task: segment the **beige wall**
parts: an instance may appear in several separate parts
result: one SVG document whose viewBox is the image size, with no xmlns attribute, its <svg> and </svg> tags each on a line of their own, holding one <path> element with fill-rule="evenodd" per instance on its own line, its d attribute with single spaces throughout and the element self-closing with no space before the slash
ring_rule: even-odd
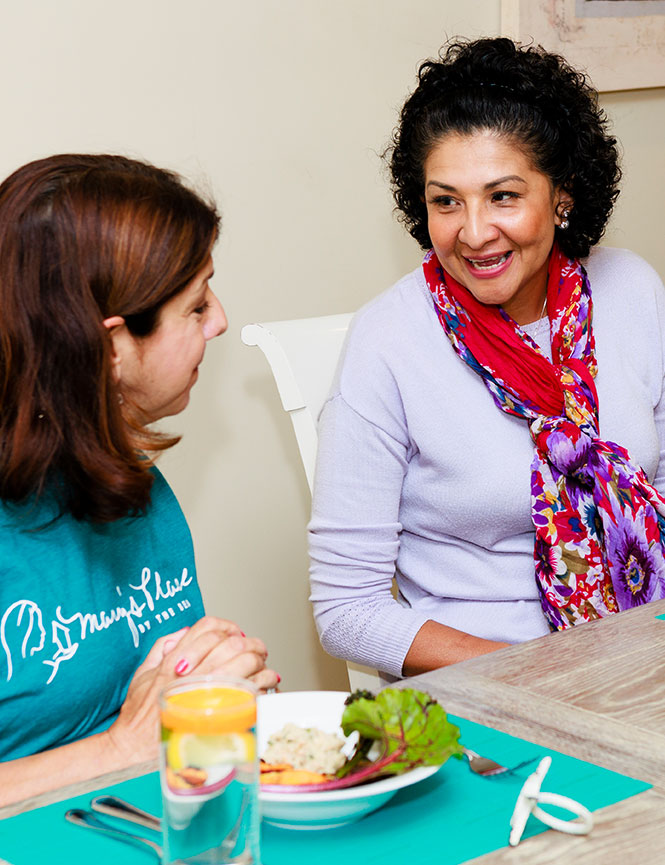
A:
<svg viewBox="0 0 665 865">
<path fill-rule="evenodd" d="M 36 156 L 64 150 L 125 152 L 179 170 L 214 192 L 224 213 L 223 237 L 217 249 L 215 286 L 231 319 L 228 334 L 211 346 L 189 409 L 167 427 L 184 433 L 184 441 L 161 462 L 190 520 L 196 544 L 200 578 L 209 611 L 238 620 L 246 631 L 263 635 L 286 688 L 345 686 L 343 666 L 320 651 L 308 608 L 304 532 L 310 500 L 288 420 L 283 414 L 262 355 L 239 342 L 240 326 L 251 322 L 353 310 L 419 262 L 418 249 L 395 222 L 379 155 L 387 142 L 401 101 L 413 84 L 417 61 L 434 53 L 447 35 L 495 35 L 499 26 L 499 0 L 258 0 L 245 4 L 223 0 L 115 0 L 112 4 L 83 0 L 26 0 L 0 4 L 3 50 L 0 56 L 1 175 Z M 603 99 L 626 151 L 626 190 L 607 240 L 639 251 L 665 275 L 665 245 L 661 239 L 665 180 L 665 91 L 615 94 Z"/>
<path fill-rule="evenodd" d="M 603 94 L 601 102 L 611 121 L 614 133 L 620 142 L 623 154 L 623 172 L 622 191 L 604 241 L 608 245 L 629 248 L 646 258 L 656 269 L 665 282 L 665 88 L 656 88 L 648 90 Z M 660 78 L 665 82 L 665 67 Z"/>
</svg>

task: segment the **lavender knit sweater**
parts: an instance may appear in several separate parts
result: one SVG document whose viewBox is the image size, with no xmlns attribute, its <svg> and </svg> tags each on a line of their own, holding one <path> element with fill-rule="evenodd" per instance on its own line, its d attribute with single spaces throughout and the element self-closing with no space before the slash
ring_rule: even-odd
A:
<svg viewBox="0 0 665 865">
<path fill-rule="evenodd" d="M 399 676 L 405 656 L 418 630 L 429 618 L 487 639 L 518 642 L 548 634 L 534 579 L 533 550 L 534 535 L 530 514 L 530 466 L 533 448 L 526 422 L 499 411 L 479 377 L 455 355 L 437 317 L 420 267 L 359 311 L 352 323 L 332 391 L 319 422 L 319 448 L 310 533 L 312 603 L 322 644 L 329 653 Z M 625 250 L 598 248 L 586 262 L 593 295 L 601 437 L 623 444 L 660 490 L 665 490 L 665 401 L 663 397 L 665 313 L 665 290 L 656 273 L 639 257 Z M 525 328 L 549 354 L 546 322 L 536 322 Z M 394 575 L 400 591 L 399 601 L 390 594 Z"/>
</svg>

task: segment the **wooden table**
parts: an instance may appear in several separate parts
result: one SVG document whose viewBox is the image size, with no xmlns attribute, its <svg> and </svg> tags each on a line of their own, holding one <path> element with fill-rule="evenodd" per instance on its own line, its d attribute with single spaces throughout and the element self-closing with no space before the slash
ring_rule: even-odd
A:
<svg viewBox="0 0 665 865">
<path fill-rule="evenodd" d="M 68 799 L 74 796 L 94 791 L 122 781 L 154 771 L 158 768 L 158 761 L 152 761 L 139 764 L 132 767 L 92 778 L 85 781 L 65 786 L 52 791 L 35 796 L 17 803 L 0 808 L 0 820 L 32 809 Z M 0 857 L 0 865 L 12 865 L 10 863 Z M 60 863 L 51 862 L 47 865 L 60 865 Z M 119 857 L 119 862 L 123 861 Z"/>
<path fill-rule="evenodd" d="M 665 621 L 654 617 L 665 612 L 665 600 L 635 610 L 526 643 L 404 681 L 401 685 L 422 687 L 436 697 L 449 712 L 651 783 L 653 789 L 594 813 L 596 825 L 589 837 L 573 837 L 550 831 L 524 841 L 516 848 L 505 848 L 473 860 L 474 865 L 549 865 L 568 861 L 577 865 L 661 865 L 665 860 Z M 88 781 L 0 809 L 0 818 L 96 789 L 155 768 L 152 763 Z"/>
<path fill-rule="evenodd" d="M 572 861 L 578 865 L 647 865 L 665 863 L 665 621 L 654 618 L 665 613 L 665 600 L 653 604 L 509 648 L 405 681 L 400 685 L 421 687 L 439 700 L 448 712 L 651 783 L 653 789 L 596 812 L 594 829 L 589 836 L 573 837 L 550 831 L 522 842 L 517 848 L 506 848 L 473 860 L 474 865 L 544 865 Z"/>
</svg>

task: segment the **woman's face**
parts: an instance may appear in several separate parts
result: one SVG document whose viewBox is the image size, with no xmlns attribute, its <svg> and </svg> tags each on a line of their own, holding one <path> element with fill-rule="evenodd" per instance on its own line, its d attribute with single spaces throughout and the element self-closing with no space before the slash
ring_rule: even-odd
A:
<svg viewBox="0 0 665 865">
<path fill-rule="evenodd" d="M 449 134 L 433 147 L 424 164 L 426 205 L 430 238 L 440 263 L 451 276 L 464 286 L 482 303 L 500 305 L 520 325 L 540 318 L 546 291 L 548 259 L 553 245 L 555 226 L 561 221 L 560 212 L 572 202 L 553 187 L 548 177 L 537 170 L 514 139 L 487 131 L 479 131 L 469 135 Z"/>
<path fill-rule="evenodd" d="M 227 330 L 227 321 L 221 304 L 208 284 L 213 274 L 212 258 L 208 257 L 207 261 L 185 289 L 165 303 L 161 309 L 155 330 L 146 337 L 134 337 L 125 330 L 121 340 L 114 340 L 114 347 L 119 358 L 118 373 L 120 388 L 129 405 L 138 407 L 141 422 L 149 423 L 163 417 L 180 413 L 188 404 L 190 392 L 198 376 L 198 368 L 203 358 L 206 342 Z"/>
</svg>

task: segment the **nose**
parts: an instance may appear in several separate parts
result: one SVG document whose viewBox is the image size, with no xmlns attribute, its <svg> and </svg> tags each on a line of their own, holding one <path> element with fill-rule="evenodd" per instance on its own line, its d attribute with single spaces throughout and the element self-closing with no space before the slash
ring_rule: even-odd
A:
<svg viewBox="0 0 665 865">
<path fill-rule="evenodd" d="M 458 235 L 459 240 L 470 249 L 478 250 L 488 243 L 498 238 L 500 233 L 498 228 L 493 222 L 490 214 L 484 207 L 468 206 L 464 213 L 463 220 Z"/>
<path fill-rule="evenodd" d="M 219 300 L 212 290 L 209 289 L 209 295 L 207 299 L 209 306 L 203 330 L 206 341 L 214 338 L 224 333 L 228 327 L 228 323 L 225 312 Z"/>
</svg>

